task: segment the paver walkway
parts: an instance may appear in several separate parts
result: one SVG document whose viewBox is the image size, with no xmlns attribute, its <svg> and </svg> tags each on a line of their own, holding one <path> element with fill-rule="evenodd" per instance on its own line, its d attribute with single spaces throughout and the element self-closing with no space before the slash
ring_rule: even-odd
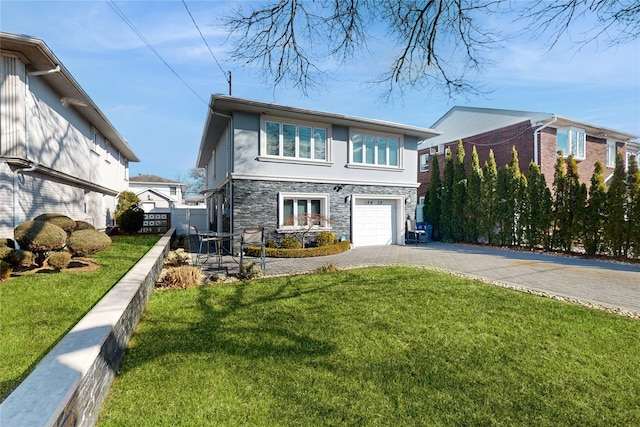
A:
<svg viewBox="0 0 640 427">
<path fill-rule="evenodd" d="M 298 274 L 312 272 L 321 266 L 332 265 L 341 268 L 395 264 L 417 266 L 447 270 L 488 281 L 493 281 L 613 308 L 620 308 L 640 314 L 640 266 L 597 260 L 587 260 L 573 257 L 509 250 L 491 247 L 430 242 L 426 245 L 386 246 L 355 248 L 341 254 L 322 257 L 286 259 L 282 258 L 267 258 L 266 275 Z M 237 271 L 237 263 L 226 255 L 222 267 Z M 215 271 L 217 263 L 214 255 L 205 264 L 205 271 Z"/>
</svg>

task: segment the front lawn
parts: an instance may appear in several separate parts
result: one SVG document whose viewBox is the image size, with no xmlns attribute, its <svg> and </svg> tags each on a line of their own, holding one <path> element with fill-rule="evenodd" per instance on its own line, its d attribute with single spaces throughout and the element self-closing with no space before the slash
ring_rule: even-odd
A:
<svg viewBox="0 0 640 427">
<path fill-rule="evenodd" d="M 117 236 L 109 248 L 91 257 L 102 266 L 94 272 L 63 272 L 59 273 L 43 272 L 13 277 L 8 281 L 0 284 L 0 400 L 4 400 L 8 395 L 33 369 L 46 354 L 117 282 L 158 240 L 158 236 Z"/>
<path fill-rule="evenodd" d="M 447 426 L 458 425 L 586 425 L 621 426 L 640 425 L 640 322 L 630 319 L 436 272 L 408 267 L 387 267 L 268 279 L 243 283 L 154 292 L 99 419 L 100 426 L 217 425 L 234 426 L 403 425 Z"/>
</svg>

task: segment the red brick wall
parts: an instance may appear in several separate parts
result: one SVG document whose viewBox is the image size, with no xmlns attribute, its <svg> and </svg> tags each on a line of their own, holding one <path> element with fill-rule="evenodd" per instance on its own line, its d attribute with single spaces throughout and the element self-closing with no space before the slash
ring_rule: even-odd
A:
<svg viewBox="0 0 640 427">
<path fill-rule="evenodd" d="M 481 168 L 488 158 L 489 151 L 493 150 L 498 168 L 502 168 L 509 162 L 513 145 L 518 153 L 520 168 L 523 174 L 528 175 L 529 164 L 534 158 L 534 129 L 528 120 L 513 125 L 463 139 L 463 146 L 465 150 L 465 156 L 466 170 L 470 170 L 472 148 L 476 146 Z M 613 173 L 614 168 L 606 168 L 606 138 L 599 138 L 587 135 L 586 144 L 586 159 L 578 162 L 578 171 L 581 182 L 589 186 L 595 163 L 599 159 L 604 168 L 604 175 L 605 179 Z M 548 185 L 552 186 L 557 153 L 556 128 L 546 128 L 541 130 L 538 139 L 539 165 Z M 429 188 L 431 180 L 431 165 L 432 159 L 429 160 L 430 172 L 418 172 L 418 180 L 420 184 L 418 191 L 418 196 L 424 196 Z M 451 141 L 444 146 L 450 148 L 455 159 L 457 141 Z M 444 170 L 444 154 L 438 154 L 438 158 L 441 175 Z M 626 156 L 625 144 L 617 143 L 617 151 Z M 419 155 L 426 153 L 429 149 L 419 150 Z"/>
</svg>

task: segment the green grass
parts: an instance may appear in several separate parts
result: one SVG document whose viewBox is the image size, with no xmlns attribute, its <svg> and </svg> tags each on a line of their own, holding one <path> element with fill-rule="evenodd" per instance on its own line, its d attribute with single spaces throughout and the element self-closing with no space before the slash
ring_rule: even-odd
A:
<svg viewBox="0 0 640 427">
<path fill-rule="evenodd" d="M 99 426 L 219 425 L 288 426 L 351 425 L 383 426 L 522 425 L 541 426 L 640 425 L 640 321 L 430 271 L 405 267 L 363 269 L 171 291 L 154 292 L 119 375 L 102 410 Z"/>
<path fill-rule="evenodd" d="M 117 236 L 109 248 L 91 257 L 102 266 L 96 271 L 83 273 L 42 273 L 28 274 L 11 278 L 8 282 L 0 283 L 0 400 L 4 400 L 8 395 L 33 369 L 46 354 L 108 291 L 158 240 L 158 236 Z"/>
</svg>

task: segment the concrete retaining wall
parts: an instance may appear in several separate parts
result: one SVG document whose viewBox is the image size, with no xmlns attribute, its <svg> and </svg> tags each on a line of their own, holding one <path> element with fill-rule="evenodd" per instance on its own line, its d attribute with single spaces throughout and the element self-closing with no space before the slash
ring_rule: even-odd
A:
<svg viewBox="0 0 640 427">
<path fill-rule="evenodd" d="M 145 307 L 156 280 L 162 268 L 164 258 L 169 251 L 171 238 L 176 229 L 170 229 L 160 240 L 117 284 L 51 351 L 38 365 L 34 371 L 0 405 L 0 427 L 75 426 L 92 426 L 96 421 L 102 404 Z"/>
</svg>

